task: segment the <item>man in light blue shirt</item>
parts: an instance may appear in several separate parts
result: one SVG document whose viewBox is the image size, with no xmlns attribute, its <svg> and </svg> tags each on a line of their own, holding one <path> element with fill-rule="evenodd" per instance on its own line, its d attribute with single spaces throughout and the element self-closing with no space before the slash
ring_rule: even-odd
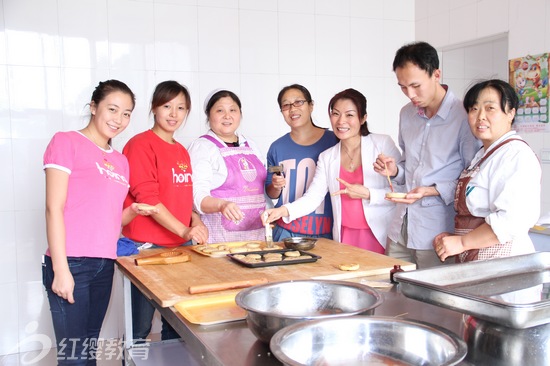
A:
<svg viewBox="0 0 550 366">
<path fill-rule="evenodd" d="M 432 245 L 435 236 L 441 232 L 453 232 L 455 212 L 453 204 L 457 180 L 462 170 L 467 167 L 481 144 L 472 134 L 468 124 L 467 115 L 460 100 L 444 85 L 440 84 L 441 73 L 437 51 L 426 42 L 418 42 L 402 46 L 396 53 L 393 66 L 400 88 L 411 101 L 400 111 L 399 144 L 403 153 L 399 162 L 381 153 L 374 164 L 374 169 L 381 174 L 386 174 L 386 167 L 394 182 L 405 187 L 408 196 L 402 199 L 392 198 L 398 205 L 392 224 L 388 231 L 387 255 L 416 263 L 418 268 L 426 268 L 442 264 L 435 252 Z"/>
</svg>

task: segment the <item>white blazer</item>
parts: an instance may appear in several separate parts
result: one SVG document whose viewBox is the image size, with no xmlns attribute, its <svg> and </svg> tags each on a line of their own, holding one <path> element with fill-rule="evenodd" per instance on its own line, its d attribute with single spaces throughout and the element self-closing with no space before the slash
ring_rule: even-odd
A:
<svg viewBox="0 0 550 366">
<path fill-rule="evenodd" d="M 397 162 L 402 155 L 390 136 L 372 133 L 367 136 L 362 136 L 361 149 L 363 176 L 363 183 L 370 191 L 370 200 L 362 200 L 364 216 L 373 233 L 383 247 L 386 247 L 387 230 L 393 215 L 395 204 L 385 199 L 385 194 L 390 191 L 389 184 L 386 177 L 374 171 L 373 164 L 380 153 L 393 157 Z M 304 195 L 296 201 L 285 205 L 289 213 L 289 217 L 283 217 L 284 222 L 288 223 L 313 211 L 321 204 L 327 192 L 333 193 L 340 190 L 339 182 L 335 179 L 339 177 L 340 167 L 340 156 L 341 142 L 320 154 L 313 180 Z M 334 241 L 340 241 L 341 235 L 342 208 L 340 195 L 331 196 L 333 215 L 333 237 Z"/>
</svg>

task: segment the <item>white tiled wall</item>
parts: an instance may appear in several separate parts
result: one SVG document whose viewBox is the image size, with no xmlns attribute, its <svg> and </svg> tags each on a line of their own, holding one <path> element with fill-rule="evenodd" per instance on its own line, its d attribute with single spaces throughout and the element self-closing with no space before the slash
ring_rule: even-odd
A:
<svg viewBox="0 0 550 366">
<path fill-rule="evenodd" d="M 479 43 L 471 44 L 461 44 L 450 49 L 443 50 L 440 57 L 441 61 L 443 83 L 447 84 L 456 95 L 462 98 L 471 85 L 480 80 L 493 78 L 508 79 L 508 36 L 505 34 L 496 38 L 480 40 Z"/>
<path fill-rule="evenodd" d="M 504 67 L 504 79 L 507 80 L 507 64 L 503 65 L 508 59 L 524 56 L 550 52 L 550 0 L 530 0 L 526 2 L 507 0 L 415 0 L 415 28 L 416 40 L 426 40 L 440 49 L 453 49 L 456 65 L 466 66 L 463 70 L 464 78 L 461 83 L 456 77 L 455 69 L 443 68 L 443 78 L 448 77 L 455 78 L 451 82 L 457 83 L 458 89 L 466 90 L 472 78 L 488 77 L 487 69 L 501 70 L 496 73 L 500 76 Z M 535 152 L 540 155 L 542 149 L 550 149 L 550 133 L 521 133 Z M 541 205 L 542 213 L 550 213 L 550 163 L 542 163 L 543 173 Z M 471 46 L 481 39 L 492 39 L 493 48 Z M 498 45 L 500 41 L 493 38 L 506 38 L 507 45 Z M 481 62 L 463 62 L 467 59 L 484 60 Z M 501 54 L 501 49 L 507 49 L 507 54 Z M 465 45 L 465 47 L 453 48 L 458 45 Z M 492 65 L 487 65 L 487 61 L 492 61 Z"/>
<path fill-rule="evenodd" d="M 97 82 L 110 78 L 117 78 L 127 83 L 137 95 L 137 103 L 130 126 L 113 144 L 120 149 L 131 136 L 150 127 L 148 104 L 155 85 L 162 80 L 175 79 L 188 86 L 192 96 L 193 109 L 186 126 L 178 131 L 177 138 L 186 145 L 207 130 L 202 109 L 204 97 L 214 88 L 224 87 L 234 90 L 242 99 L 244 117 L 241 129 L 262 147 L 265 154 L 270 143 L 288 130 L 277 108 L 276 97 L 281 87 L 296 82 L 305 84 L 312 92 L 315 102 L 314 118 L 319 125 L 329 127 L 326 109 L 328 101 L 335 93 L 345 88 L 354 87 L 364 92 L 369 101 L 369 122 L 373 131 L 396 135 L 398 110 L 407 101 L 397 88 L 390 62 L 397 47 L 414 39 L 414 1 L 335 0 L 0 0 L 0 161 L 3 171 L 0 177 L 0 292 L 8 301 L 0 301 L 0 355 L 41 348 L 40 342 L 32 341 L 34 335 L 53 337 L 49 308 L 41 283 L 40 258 L 46 247 L 44 213 L 44 175 L 41 167 L 43 151 L 55 131 L 80 129 L 87 123 L 87 103 Z M 121 319 L 120 285 L 117 281 L 103 333 L 103 337 L 118 337 Z"/>
<path fill-rule="evenodd" d="M 207 130 L 202 107 L 205 96 L 214 88 L 223 87 L 233 89 L 242 98 L 244 118 L 241 129 L 267 151 L 269 144 L 288 130 L 277 109 L 276 96 L 282 86 L 295 82 L 307 85 L 315 100 L 314 120 L 321 126 L 329 126 L 325 107 L 333 94 L 347 87 L 356 87 L 368 97 L 369 124 L 372 130 L 396 137 L 398 110 L 406 101 L 396 84 L 390 65 L 395 49 L 415 39 L 428 41 L 439 49 L 504 33 L 508 34 L 508 58 L 550 51 L 550 0 L 531 0 L 527 2 L 502 0 L 203 0 L 0 0 L 0 162 L 4 172 L 0 176 L 0 292 L 8 301 L 0 302 L 0 355 L 41 348 L 28 337 L 43 334 L 53 336 L 48 306 L 40 281 L 40 256 L 46 248 L 44 221 L 44 179 L 41 167 L 43 150 L 55 131 L 82 128 L 86 123 L 86 106 L 94 86 L 101 80 L 114 77 L 125 81 L 138 96 L 130 127 L 113 142 L 118 149 L 133 135 L 151 126 L 147 107 L 157 82 L 174 78 L 190 87 L 193 109 L 186 126 L 178 131 L 177 138 L 186 145 Z M 102 336 L 115 337 L 119 335 L 121 288 L 117 285 Z M 550 138 L 547 133 L 527 137 L 535 148 L 550 148 Z M 547 189 L 543 197 L 543 207 L 550 210 L 550 197 Z M 550 172 L 545 168 L 543 182 L 550 182 Z"/>
</svg>

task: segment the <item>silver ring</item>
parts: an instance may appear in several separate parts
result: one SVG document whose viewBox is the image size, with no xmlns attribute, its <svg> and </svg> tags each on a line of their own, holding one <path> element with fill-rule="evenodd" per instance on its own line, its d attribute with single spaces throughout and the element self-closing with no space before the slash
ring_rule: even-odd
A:
<svg viewBox="0 0 550 366">
<path fill-rule="evenodd" d="M 344 194 L 348 194 L 347 188 L 344 189 Z"/>
</svg>

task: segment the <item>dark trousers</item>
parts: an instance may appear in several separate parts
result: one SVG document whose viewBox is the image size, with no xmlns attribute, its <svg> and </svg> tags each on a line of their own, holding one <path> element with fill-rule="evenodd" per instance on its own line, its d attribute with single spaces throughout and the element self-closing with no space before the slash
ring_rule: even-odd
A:
<svg viewBox="0 0 550 366">
<path fill-rule="evenodd" d="M 96 365 L 96 354 L 98 338 L 109 302 L 113 282 L 114 266 L 114 260 L 101 258 L 73 257 L 68 257 L 69 268 L 73 276 L 75 285 L 73 293 L 75 303 L 71 304 L 51 291 L 54 274 L 50 256 L 45 256 L 43 267 L 43 283 L 47 292 L 53 323 L 57 348 L 57 359 L 59 365 Z"/>
<path fill-rule="evenodd" d="M 133 338 L 135 343 L 142 343 L 146 342 L 152 326 L 152 322 L 155 310 L 154 306 L 150 302 L 141 292 L 137 287 L 132 284 L 131 288 L 132 306 L 132 316 Z M 175 331 L 171 325 L 162 317 L 162 322 L 161 339 L 164 340 L 180 338 L 179 334 Z"/>
</svg>

